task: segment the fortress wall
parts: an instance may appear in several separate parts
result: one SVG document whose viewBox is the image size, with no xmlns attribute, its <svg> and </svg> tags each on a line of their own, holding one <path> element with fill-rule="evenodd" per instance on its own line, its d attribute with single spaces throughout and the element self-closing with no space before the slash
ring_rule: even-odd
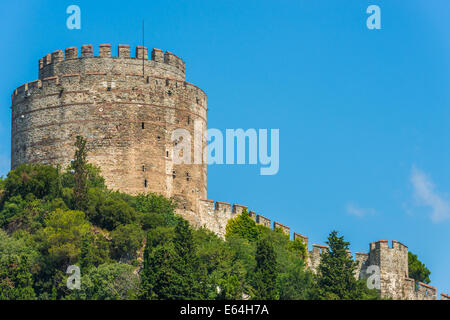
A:
<svg viewBox="0 0 450 320">
<path fill-rule="evenodd" d="M 70 47 L 65 49 L 65 52 L 58 50 L 48 54 L 39 60 L 39 79 L 41 79 L 62 74 L 82 74 L 88 72 L 119 73 L 129 73 L 142 74 L 142 69 L 144 64 L 144 70 L 146 75 L 150 75 L 161 76 L 165 78 L 174 78 L 180 80 L 185 80 L 185 64 L 179 57 L 168 51 L 164 53 L 159 49 L 153 49 L 151 56 L 152 60 L 148 60 L 148 49 L 144 48 L 146 54 L 142 60 L 143 47 L 139 46 L 135 49 L 136 54 L 131 57 L 131 50 L 129 45 L 118 45 L 118 49 L 116 57 L 111 55 L 111 45 L 103 44 L 99 48 L 99 55 L 94 57 L 92 45 L 83 45 L 79 54 L 78 47 Z"/>
</svg>

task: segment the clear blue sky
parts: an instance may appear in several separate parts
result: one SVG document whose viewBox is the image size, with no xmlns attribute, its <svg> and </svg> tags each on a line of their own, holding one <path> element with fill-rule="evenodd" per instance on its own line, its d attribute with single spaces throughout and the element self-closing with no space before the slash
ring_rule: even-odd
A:
<svg viewBox="0 0 450 320">
<path fill-rule="evenodd" d="M 258 165 L 208 166 L 208 198 L 247 205 L 256 212 L 290 226 L 292 230 L 309 236 L 311 243 L 323 243 L 331 229 L 338 229 L 351 243 L 352 252 L 368 251 L 370 242 L 382 239 L 398 240 L 406 244 L 431 270 L 432 285 L 450 294 L 450 155 L 449 150 L 450 90 L 450 1 L 346 0 L 292 1 L 133 1 L 122 1 L 29 1 L 2 3 L 0 13 L 2 75 L 0 79 L 0 132 L 3 139 L 0 148 L 0 175 L 8 173 L 10 154 L 10 97 L 13 90 L 23 83 L 37 79 L 38 59 L 50 51 L 93 43 L 96 53 L 100 43 L 111 43 L 115 54 L 118 44 L 141 45 L 141 19 L 146 21 L 146 45 L 171 51 L 183 58 L 187 68 L 187 80 L 201 87 L 208 94 L 208 127 L 224 130 L 228 128 L 280 128 L 280 172 L 274 176 L 260 176 Z M 82 19 L 81 30 L 67 30 L 65 9 L 72 4 L 80 5 Z M 366 29 L 366 8 L 372 4 L 380 5 L 382 30 Z"/>
</svg>

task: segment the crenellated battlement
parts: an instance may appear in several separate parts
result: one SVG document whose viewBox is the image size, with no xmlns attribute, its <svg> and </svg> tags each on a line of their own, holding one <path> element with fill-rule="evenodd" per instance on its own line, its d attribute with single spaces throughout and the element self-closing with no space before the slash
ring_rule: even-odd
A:
<svg viewBox="0 0 450 320">
<path fill-rule="evenodd" d="M 164 52 L 160 49 L 154 48 L 151 53 L 149 61 L 148 47 L 136 46 L 134 52 L 134 56 L 131 55 L 131 49 L 129 45 L 119 44 L 117 48 L 117 55 L 113 56 L 111 53 L 111 44 L 100 44 L 98 50 L 98 55 L 94 55 L 94 49 L 93 45 L 89 44 L 81 46 L 79 51 L 77 47 L 69 47 L 64 50 L 57 50 L 47 54 L 39 60 L 39 79 L 43 79 L 47 77 L 59 75 L 66 73 L 78 73 L 82 74 L 88 71 L 94 71 L 112 73 L 122 69 L 134 69 L 138 74 L 142 75 L 144 70 L 144 74 L 148 75 L 167 74 L 174 78 L 181 79 L 185 79 L 185 62 L 179 57 L 169 51 Z"/>
<path fill-rule="evenodd" d="M 111 73 L 94 71 L 96 72 L 70 73 L 47 77 L 29 82 L 22 85 L 15 89 L 12 94 L 13 106 L 28 98 L 43 98 L 52 94 L 57 94 L 62 91 L 66 94 L 76 94 L 83 90 L 87 92 L 94 86 L 99 90 L 109 91 L 109 94 L 120 94 L 125 93 L 134 95 L 133 100 L 138 101 L 150 93 L 154 96 L 161 95 L 159 96 L 170 97 L 176 96 L 193 106 L 195 112 L 196 106 L 204 110 L 199 113 L 206 111 L 207 99 L 206 95 L 203 90 L 192 84 L 181 79 L 162 75 L 148 75 L 144 78 L 139 74 L 127 72 L 117 72 Z M 184 97 L 192 97 L 191 101 Z"/>
</svg>

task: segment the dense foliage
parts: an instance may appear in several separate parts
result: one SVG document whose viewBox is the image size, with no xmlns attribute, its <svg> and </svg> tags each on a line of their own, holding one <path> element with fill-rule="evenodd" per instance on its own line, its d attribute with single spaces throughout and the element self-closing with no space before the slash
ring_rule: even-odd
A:
<svg viewBox="0 0 450 320">
<path fill-rule="evenodd" d="M 409 277 L 421 282 L 427 283 L 427 284 L 431 282 L 430 278 L 429 277 L 431 273 L 429 269 L 418 259 L 417 255 L 414 254 L 410 252 L 408 252 L 408 259 Z"/>
</svg>

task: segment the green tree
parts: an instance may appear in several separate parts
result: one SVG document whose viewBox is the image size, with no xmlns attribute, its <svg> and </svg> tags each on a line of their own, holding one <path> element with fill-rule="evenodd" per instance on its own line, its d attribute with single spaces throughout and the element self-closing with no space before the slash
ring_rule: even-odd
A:
<svg viewBox="0 0 450 320">
<path fill-rule="evenodd" d="M 86 183 L 88 188 L 97 188 L 105 190 L 106 189 L 105 180 L 101 175 L 101 168 L 90 163 L 86 163 Z M 75 163 L 71 163 L 66 170 L 62 175 L 61 179 L 63 188 L 71 188 L 71 189 L 75 187 L 75 173 L 73 165 Z"/>
<path fill-rule="evenodd" d="M 65 266 L 72 264 L 76 261 L 81 251 L 81 244 L 83 237 L 87 235 L 90 228 L 90 224 L 85 219 L 84 213 L 80 211 L 65 211 L 58 209 L 48 215 L 45 221 L 46 228 L 44 228 L 42 233 L 43 239 L 47 245 L 49 255 L 58 265 Z"/>
<path fill-rule="evenodd" d="M 369 290 L 363 281 L 358 281 L 353 274 L 358 264 L 353 261 L 351 257 L 348 253 L 348 248 L 350 243 L 345 241 L 343 236 L 338 236 L 337 230 L 330 233 L 327 243 L 330 248 L 321 254 L 321 261 L 318 268 L 318 273 L 313 294 L 313 299 L 334 300 L 350 300 L 373 299 L 378 298 L 378 294 L 373 290 Z"/>
<path fill-rule="evenodd" d="M 28 194 L 33 194 L 37 199 L 52 198 L 57 198 L 61 193 L 61 186 L 59 173 L 59 169 L 48 165 L 38 164 L 22 164 L 9 172 L 5 181 L 3 182 L 4 186 L 4 190 L 2 198 L 2 204 L 10 198 L 16 196 L 21 196 L 22 200 L 26 198 Z"/>
<path fill-rule="evenodd" d="M 81 136 L 76 137 L 75 147 L 76 147 L 74 159 L 71 165 L 74 171 L 74 200 L 75 208 L 79 210 L 83 211 L 87 208 L 88 192 L 88 186 L 87 182 L 88 178 L 87 161 L 87 150 L 86 145 L 87 141 Z"/>
<path fill-rule="evenodd" d="M 0 229 L 0 300 L 26 300 L 35 299 L 35 293 L 33 287 L 33 277 L 32 270 L 36 263 L 38 254 L 33 248 L 28 245 L 21 239 L 15 239 L 8 236 L 4 231 Z"/>
<path fill-rule="evenodd" d="M 429 277 L 431 273 L 429 269 L 418 259 L 417 255 L 412 253 L 413 252 L 408 252 L 408 259 L 409 277 L 421 282 L 427 283 L 427 284 L 431 282 L 430 277 Z"/>
<path fill-rule="evenodd" d="M 230 219 L 227 224 L 226 229 L 226 238 L 233 237 L 231 236 L 236 236 L 240 237 L 249 241 L 256 241 L 259 237 L 259 230 L 256 223 L 250 216 L 246 208 L 245 208 L 241 214 L 237 215 L 234 219 Z"/>
<path fill-rule="evenodd" d="M 81 272 L 84 272 L 92 267 L 96 267 L 102 264 L 110 262 L 109 252 L 110 253 L 108 240 L 104 236 L 100 234 L 86 234 L 82 239 L 79 261 Z"/>
<path fill-rule="evenodd" d="M 318 299 L 334 300 L 339 299 L 357 299 L 359 295 L 357 281 L 353 274 L 356 268 L 356 265 L 348 254 L 347 251 L 350 243 L 345 241 L 343 236 L 339 237 L 337 231 L 332 231 L 330 234 L 326 243 L 329 245 L 329 250 L 325 250 L 321 255 L 321 261 L 318 270 L 316 297 Z"/>
<path fill-rule="evenodd" d="M 205 297 L 207 283 L 206 272 L 202 267 L 197 256 L 192 234 L 187 221 L 181 220 L 175 229 L 175 234 L 173 240 L 165 243 L 154 248 L 149 247 L 153 240 L 147 239 L 146 247 L 144 253 L 144 266 L 141 277 L 142 281 L 140 295 L 142 299 L 163 299 L 174 300 L 201 299 Z"/>
<path fill-rule="evenodd" d="M 136 294 L 139 286 L 139 281 L 138 277 L 134 272 L 134 267 L 128 264 L 116 263 L 110 263 L 91 268 L 87 272 L 82 274 L 81 279 L 81 286 L 80 290 L 74 290 L 68 297 L 68 299 L 93 300 L 132 300 L 137 298 Z"/>
<path fill-rule="evenodd" d="M 277 283 L 278 269 L 275 251 L 272 245 L 266 238 L 258 241 L 257 246 L 255 259 L 256 261 L 256 267 L 254 271 L 253 280 L 254 295 L 252 298 L 256 300 L 276 300 L 279 296 L 277 288 Z"/>
<path fill-rule="evenodd" d="M 148 219 L 146 213 L 152 213 L 158 215 L 162 217 L 166 226 L 176 226 L 181 219 L 173 213 L 176 207 L 176 204 L 173 199 L 168 199 L 163 196 L 152 193 L 148 193 L 146 194 L 140 194 L 135 197 L 132 201 L 132 205 L 136 211 L 144 213 L 144 219 Z M 143 223 L 149 222 L 149 220 L 144 220 Z M 152 227 L 150 226 L 143 226 L 146 227 Z"/>
<path fill-rule="evenodd" d="M 115 230 L 111 232 L 112 242 L 112 254 L 113 258 L 122 261 L 129 263 L 136 259 L 139 250 L 142 246 L 145 236 L 144 232 L 141 227 L 135 224 L 119 225 Z"/>
<path fill-rule="evenodd" d="M 306 261 L 307 257 L 308 254 L 306 245 L 301 238 L 296 238 L 295 240 L 290 242 L 289 247 L 292 251 L 299 255 L 300 258 L 304 261 Z"/>
<path fill-rule="evenodd" d="M 91 223 L 103 229 L 107 229 L 109 232 L 115 229 L 120 225 L 131 224 L 137 220 L 138 216 L 131 204 L 124 200 L 121 193 L 115 192 L 110 192 L 95 188 L 91 188 L 88 193 L 88 203 L 86 211 L 87 217 Z"/>
</svg>

